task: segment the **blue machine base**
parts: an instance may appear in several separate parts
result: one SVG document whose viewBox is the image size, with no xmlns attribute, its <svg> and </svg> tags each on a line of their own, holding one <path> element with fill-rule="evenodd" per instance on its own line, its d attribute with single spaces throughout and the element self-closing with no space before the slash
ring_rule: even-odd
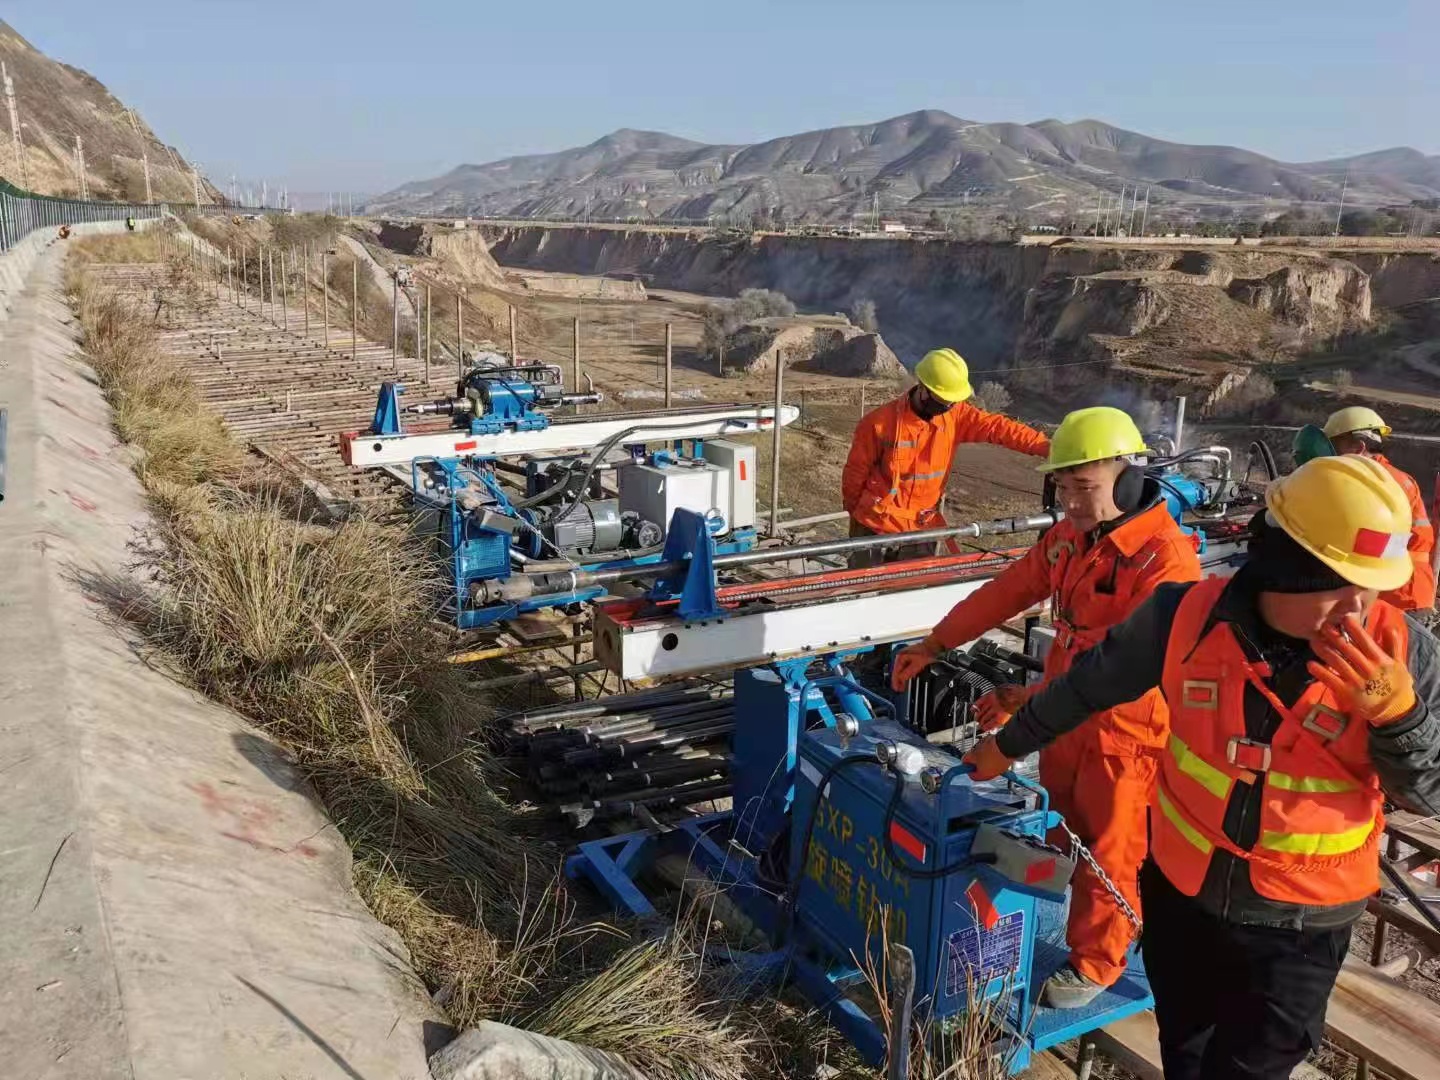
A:
<svg viewBox="0 0 1440 1080">
<path fill-rule="evenodd" d="M 603 587 L 596 586 L 563 593 L 541 595 L 511 604 L 500 604 L 482 608 L 466 608 L 461 610 L 456 620 L 457 626 L 463 630 L 482 628 L 533 611 L 592 601 L 604 595 L 606 591 Z M 610 559 L 586 559 L 576 564 L 588 570 L 603 570 L 643 566 L 661 561 L 663 552 L 634 558 Z M 754 529 L 737 530 L 728 541 L 714 544 L 715 554 L 737 553 L 751 550 L 757 540 Z"/>
<path fill-rule="evenodd" d="M 773 892 L 757 879 L 755 859 L 730 839 L 732 813 L 725 812 L 689 819 L 663 835 L 642 831 L 582 843 L 564 863 L 567 879 L 589 881 L 621 912 L 640 919 L 653 918 L 659 913 L 636 881 L 661 853 L 681 853 L 719 885 L 772 940 L 788 929 L 791 939 L 774 952 L 731 955 L 758 979 L 781 983 L 787 976 L 871 1064 L 882 1064 L 886 1053 L 886 1035 L 875 1021 L 845 991 L 864 976 L 851 962 L 825 958 L 826 946 L 806 933 L 803 924 L 791 925 L 773 900 Z M 1007 1065 L 1012 1074 L 1025 1070 L 1034 1055 L 1154 1005 L 1139 952 L 1133 950 L 1125 976 L 1084 1008 L 1061 1010 L 1035 1006 L 1027 1025 L 1018 1024 L 1019 994 L 1011 1010 L 1011 1028 L 1015 1035 Z M 1034 1003 L 1046 979 L 1066 963 L 1069 951 L 1053 941 L 1036 940 L 1031 976 L 1023 992 Z"/>
<path fill-rule="evenodd" d="M 1097 1028 L 1150 1008 L 1153 1004 L 1149 981 L 1138 949 L 1133 949 L 1125 973 L 1119 981 L 1096 997 L 1088 1006 L 1074 1009 L 1053 1009 L 1037 1004 L 1030 1025 L 1028 1039 L 1033 1051 L 1037 1053 L 1071 1040 Z M 1037 996 L 1045 980 L 1067 962 L 1069 953 L 1064 947 L 1038 940 L 1035 945 L 1033 987 Z"/>
</svg>

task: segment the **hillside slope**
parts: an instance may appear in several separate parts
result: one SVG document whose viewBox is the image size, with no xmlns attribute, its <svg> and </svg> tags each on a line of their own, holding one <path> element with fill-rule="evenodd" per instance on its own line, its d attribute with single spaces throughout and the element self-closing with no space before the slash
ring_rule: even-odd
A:
<svg viewBox="0 0 1440 1080">
<path fill-rule="evenodd" d="M 82 187 L 76 169 L 75 134 L 82 139 L 88 193 L 91 198 L 142 201 L 146 198 L 143 156 L 148 153 L 153 199 L 192 202 L 194 188 L 189 164 L 90 74 L 43 55 L 4 21 L 0 21 L 0 56 L 14 85 L 24 148 L 23 165 L 16 157 L 7 113 L 0 105 L 0 176 L 18 187 L 50 195 L 79 196 Z M 201 201 L 214 201 L 217 192 L 201 179 Z"/>
<path fill-rule="evenodd" d="M 693 220 L 777 210 L 786 217 L 839 220 L 870 212 L 877 194 L 882 212 L 919 212 L 983 204 L 1038 217 L 1080 217 L 1136 185 L 1150 187 L 1153 213 L 1264 203 L 1278 209 L 1295 202 L 1335 203 L 1348 175 L 1347 206 L 1440 197 L 1440 158 L 1401 147 L 1332 161 L 1290 165 L 1238 147 L 1179 145 L 1100 122 L 975 123 L 931 109 L 870 124 L 829 128 L 748 145 L 707 145 L 661 133 L 620 130 L 578 149 L 459 167 L 442 176 L 409 183 L 370 201 L 371 212 L 552 218 L 640 218 Z"/>
</svg>

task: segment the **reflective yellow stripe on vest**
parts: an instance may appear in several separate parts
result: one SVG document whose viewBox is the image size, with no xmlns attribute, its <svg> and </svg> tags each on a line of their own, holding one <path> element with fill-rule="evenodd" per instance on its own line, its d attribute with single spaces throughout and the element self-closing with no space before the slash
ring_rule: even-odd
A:
<svg viewBox="0 0 1440 1080">
<path fill-rule="evenodd" d="M 1190 749 L 1184 741 L 1172 733 L 1168 741 L 1168 748 L 1178 767 L 1183 773 L 1198 783 L 1218 799 L 1228 798 L 1232 780 L 1227 774 L 1211 765 Z"/>
<path fill-rule="evenodd" d="M 922 473 L 901 474 L 899 479 L 903 481 L 924 481 L 939 478 L 945 475 L 945 471 L 934 471 L 936 472 Z"/>
<path fill-rule="evenodd" d="M 1213 850 L 1213 845 L 1183 817 L 1181 813 L 1171 802 L 1163 789 L 1157 789 L 1158 803 L 1163 815 L 1192 845 L 1207 855 Z"/>
<path fill-rule="evenodd" d="M 1356 828 L 1337 833 L 1292 833 L 1264 831 L 1259 845 L 1270 850 L 1291 854 L 1332 856 L 1345 854 L 1364 846 L 1373 832 L 1375 823 L 1372 821 Z"/>
<path fill-rule="evenodd" d="M 1297 793 L 1342 793 L 1358 790 L 1359 785 L 1353 781 L 1315 777 L 1296 777 L 1273 771 L 1267 774 L 1270 785 L 1276 789 Z"/>
</svg>

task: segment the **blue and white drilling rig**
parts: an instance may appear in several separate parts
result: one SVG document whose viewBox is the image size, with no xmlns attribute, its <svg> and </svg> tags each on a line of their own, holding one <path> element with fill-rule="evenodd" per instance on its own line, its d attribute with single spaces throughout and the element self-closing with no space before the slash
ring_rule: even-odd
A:
<svg viewBox="0 0 1440 1080">
<path fill-rule="evenodd" d="M 773 406 L 742 404 L 603 415 L 562 412 L 601 402 L 598 392 L 567 392 L 557 365 L 513 364 L 496 355 L 491 362 L 475 365 L 460 379 L 453 397 L 402 405 L 403 385 L 384 382 L 369 431 L 341 436 L 341 455 L 351 466 L 384 469 L 411 487 L 418 530 L 433 537 L 453 583 L 447 613 L 462 630 L 485 626 L 539 608 L 562 607 L 602 596 L 605 590 L 586 586 L 492 603 L 493 585 L 507 581 L 518 568 L 578 573 L 595 569 L 622 570 L 660 559 L 667 526 L 677 508 L 698 512 L 721 552 L 747 551 L 755 542 L 756 449 L 737 438 L 770 430 L 778 418 Z M 403 417 L 444 417 L 446 421 L 406 430 Z M 789 424 L 799 415 L 793 406 L 779 408 L 778 423 Z"/>
</svg>

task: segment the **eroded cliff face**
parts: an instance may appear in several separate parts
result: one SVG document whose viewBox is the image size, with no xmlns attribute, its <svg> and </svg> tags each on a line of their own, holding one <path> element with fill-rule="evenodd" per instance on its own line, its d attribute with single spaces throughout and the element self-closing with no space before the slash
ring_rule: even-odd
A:
<svg viewBox="0 0 1440 1080">
<path fill-rule="evenodd" d="M 723 239 L 702 232 L 525 227 L 489 230 L 493 254 L 502 265 L 579 273 L 640 273 L 651 286 L 728 296 L 752 286 L 780 290 L 805 309 L 842 312 L 863 298 L 875 301 L 882 334 L 908 364 L 928 349 L 945 344 L 960 350 L 976 369 L 1029 368 L 1105 359 L 1205 379 L 1226 369 L 1299 352 L 1370 321 L 1373 301 L 1370 275 L 1354 261 L 1317 253 L 1245 247 L 1211 249 L 1119 248 L 1072 243 L 1045 247 L 954 242 L 771 236 Z M 1385 273 L 1388 291 L 1397 297 L 1424 287 L 1428 270 L 1377 261 L 1376 273 Z"/>
</svg>

